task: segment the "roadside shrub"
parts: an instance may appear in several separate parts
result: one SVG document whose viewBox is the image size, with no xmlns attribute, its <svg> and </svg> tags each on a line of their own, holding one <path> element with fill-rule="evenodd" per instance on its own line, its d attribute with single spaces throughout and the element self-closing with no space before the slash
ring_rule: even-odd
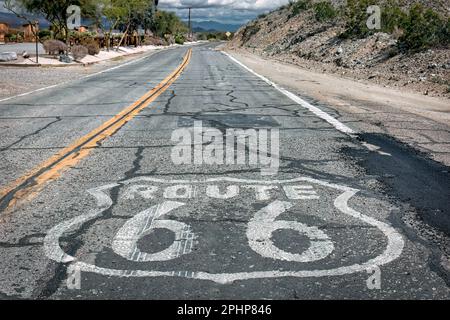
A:
<svg viewBox="0 0 450 320">
<path fill-rule="evenodd" d="M 143 42 L 144 45 L 151 45 L 158 46 L 162 46 L 164 45 L 164 41 L 160 38 L 152 36 L 146 36 Z"/>
<path fill-rule="evenodd" d="M 217 40 L 216 38 L 216 34 L 212 33 L 208 33 L 206 37 L 207 37 L 207 40 L 213 40 L 213 41 Z"/>
<path fill-rule="evenodd" d="M 82 34 L 79 32 L 74 30 L 70 30 L 69 32 L 69 36 L 70 42 L 79 44 L 82 37 Z"/>
<path fill-rule="evenodd" d="M 88 49 L 84 46 L 78 45 L 73 47 L 72 47 L 71 51 L 75 61 L 80 61 L 85 57 L 88 55 Z"/>
<path fill-rule="evenodd" d="M 337 12 L 332 4 L 326 1 L 322 1 L 322 2 L 315 3 L 314 6 L 313 5 L 316 20 L 321 22 L 328 21 L 335 18 L 337 16 Z"/>
<path fill-rule="evenodd" d="M 57 40 L 48 40 L 43 43 L 44 49 L 48 54 L 53 55 L 64 54 L 67 50 L 67 46 L 64 42 Z"/>
<path fill-rule="evenodd" d="M 86 49 L 87 47 L 88 53 L 88 54 L 93 56 L 99 54 L 100 52 L 100 47 L 96 41 L 92 41 L 85 45 Z"/>
<path fill-rule="evenodd" d="M 180 45 L 184 44 L 185 40 L 185 38 L 182 34 L 179 34 L 175 35 L 175 42 L 176 44 L 180 44 Z"/>
<path fill-rule="evenodd" d="M 208 38 L 207 39 L 207 35 L 206 33 L 202 33 L 197 36 L 198 40 L 207 40 Z"/>
<path fill-rule="evenodd" d="M 71 30 L 70 32 L 69 30 L 69 35 L 70 41 L 75 43 L 78 44 L 85 45 L 88 43 L 94 41 L 97 36 L 95 33 L 91 32 L 82 32 Z"/>
<path fill-rule="evenodd" d="M 286 10 L 291 8 L 292 4 L 292 2 L 289 3 L 284 5 L 283 5 L 277 9 L 274 10 L 274 12 L 278 12 Z"/>
<path fill-rule="evenodd" d="M 6 36 L 10 42 L 16 42 L 17 40 L 17 35 L 15 34 L 9 34 Z"/>
<path fill-rule="evenodd" d="M 263 19 L 267 17 L 267 14 L 265 13 L 261 13 L 263 14 L 258 15 L 257 19 Z"/>
<path fill-rule="evenodd" d="M 406 51 L 417 51 L 432 47 L 441 46 L 447 46 L 450 41 L 450 18 L 445 18 L 436 12 L 432 8 L 427 9 L 419 3 L 413 4 L 408 11 L 402 9 L 397 1 L 390 1 L 382 10 L 382 31 L 391 34 L 398 39 L 398 43 L 401 50 Z M 376 30 L 369 30 L 366 25 L 368 16 L 366 10 L 368 6 L 372 4 L 371 0 L 347 0 L 347 4 L 344 9 L 345 30 L 341 35 L 342 38 L 362 38 L 378 31 Z M 313 7 L 316 11 L 316 18 L 318 18 L 318 12 L 322 13 L 326 16 L 328 10 L 324 6 L 319 9 L 319 2 Z"/>
<path fill-rule="evenodd" d="M 411 8 L 403 26 L 404 30 L 404 34 L 399 38 L 399 46 L 403 49 L 414 51 L 422 50 L 431 47 L 441 45 L 448 45 L 449 41 L 449 21 L 446 20 L 437 13 L 431 9 L 425 9 L 421 4 L 414 4 Z"/>
<path fill-rule="evenodd" d="M 226 32 L 217 32 L 216 34 L 216 38 L 221 41 L 225 41 L 229 40 L 229 39 L 226 34 Z M 231 33 L 230 38 L 231 40 L 234 36 L 234 33 Z"/>
<path fill-rule="evenodd" d="M 391 4 L 384 8 L 383 7 L 381 20 L 382 24 L 382 31 L 388 33 L 395 33 L 405 28 L 407 21 L 408 17 L 408 13 L 403 11 L 399 6 L 397 2 L 396 4 Z"/>
<path fill-rule="evenodd" d="M 24 33 L 15 29 L 10 29 L 10 32 L 5 35 L 9 42 L 22 42 L 24 37 Z"/>
<path fill-rule="evenodd" d="M 49 30 L 41 30 L 38 32 L 38 36 L 41 41 L 43 41 L 51 39 L 51 31 Z"/>
<path fill-rule="evenodd" d="M 370 34 L 372 32 L 367 28 L 366 24 L 368 17 L 367 12 L 367 8 L 372 4 L 367 0 L 347 0 L 347 4 L 344 10 L 345 27 L 345 31 L 341 35 L 341 37 L 346 38 L 362 38 Z"/>
<path fill-rule="evenodd" d="M 291 3 L 291 13 L 289 17 L 290 18 L 291 18 L 298 15 L 303 11 L 304 11 L 308 10 L 311 6 L 311 0 L 298 0 L 298 1 Z"/>
<path fill-rule="evenodd" d="M 441 35 L 441 40 L 443 44 L 448 46 L 450 43 L 450 17 L 448 17 L 446 23 L 445 22 L 445 27 Z"/>
</svg>

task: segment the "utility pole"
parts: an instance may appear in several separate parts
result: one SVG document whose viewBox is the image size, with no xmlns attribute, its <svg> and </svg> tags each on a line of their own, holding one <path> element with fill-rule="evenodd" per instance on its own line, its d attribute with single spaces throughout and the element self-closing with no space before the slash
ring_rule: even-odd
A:
<svg viewBox="0 0 450 320">
<path fill-rule="evenodd" d="M 189 32 L 189 38 L 192 38 L 192 31 L 191 16 L 191 7 L 189 7 L 189 20 L 188 24 Z"/>
<path fill-rule="evenodd" d="M 36 64 L 40 63 L 39 62 L 39 20 L 36 20 L 34 24 L 30 27 L 34 28 L 35 43 L 36 57 Z"/>
</svg>

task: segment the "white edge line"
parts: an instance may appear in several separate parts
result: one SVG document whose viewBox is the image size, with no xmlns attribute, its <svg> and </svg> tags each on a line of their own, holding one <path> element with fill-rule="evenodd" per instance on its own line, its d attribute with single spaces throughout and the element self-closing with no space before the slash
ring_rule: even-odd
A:
<svg viewBox="0 0 450 320">
<path fill-rule="evenodd" d="M 226 52 L 221 52 L 234 62 L 261 79 L 268 84 L 277 90 L 282 93 L 293 101 L 307 109 L 314 114 L 323 120 L 329 123 L 339 131 L 345 134 L 352 135 L 356 133 L 355 131 L 325 112 L 309 103 L 296 95 L 285 89 L 263 76 L 259 74 Z"/>
</svg>

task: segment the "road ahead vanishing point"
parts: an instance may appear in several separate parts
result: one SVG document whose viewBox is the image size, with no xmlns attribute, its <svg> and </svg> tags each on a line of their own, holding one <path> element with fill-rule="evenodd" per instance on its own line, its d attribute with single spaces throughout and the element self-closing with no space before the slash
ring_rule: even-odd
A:
<svg viewBox="0 0 450 320">
<path fill-rule="evenodd" d="M 118 298 L 123 299 L 342 299 L 407 298 L 446 299 L 450 298 L 448 273 L 440 249 L 446 246 L 438 236 L 433 244 L 423 241 L 406 222 L 412 206 L 428 208 L 421 211 L 421 221 L 446 233 L 449 229 L 449 173 L 442 167 L 417 157 L 393 141 L 359 132 L 351 123 L 343 123 L 331 108 L 308 101 L 258 75 L 212 44 L 184 46 L 162 51 L 116 68 L 26 95 L 0 100 L 0 211 L 0 298 L 60 299 Z"/>
</svg>

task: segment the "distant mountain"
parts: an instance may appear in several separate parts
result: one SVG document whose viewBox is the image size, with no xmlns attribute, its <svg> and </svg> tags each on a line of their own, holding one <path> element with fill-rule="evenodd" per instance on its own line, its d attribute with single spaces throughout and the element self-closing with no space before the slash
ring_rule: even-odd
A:
<svg viewBox="0 0 450 320">
<path fill-rule="evenodd" d="M 15 28 L 21 27 L 22 25 L 26 23 L 26 21 L 17 17 L 17 16 L 11 13 L 0 12 L 0 22 L 7 23 L 10 27 Z M 48 28 L 50 25 L 48 21 L 42 18 L 39 18 L 40 27 L 43 28 Z"/>
<path fill-rule="evenodd" d="M 236 24 L 228 24 L 222 23 L 215 21 L 200 21 L 202 22 L 193 21 L 193 30 L 196 32 L 211 32 L 218 31 L 227 32 L 225 31 L 233 32 L 237 31 L 242 25 Z M 0 22 L 4 22 L 10 25 L 10 27 L 16 28 L 22 26 L 25 22 L 23 19 L 17 18 L 14 14 L 10 13 L 0 12 Z M 40 18 L 40 28 L 49 28 L 49 22 L 42 18 Z"/>
<path fill-rule="evenodd" d="M 198 32 L 211 31 L 218 31 L 227 32 L 225 31 L 233 32 L 237 31 L 241 26 L 242 25 L 236 24 L 226 24 L 215 21 L 203 21 L 199 22 L 197 21 L 193 21 L 192 23 L 192 27 L 194 31 Z"/>
</svg>

